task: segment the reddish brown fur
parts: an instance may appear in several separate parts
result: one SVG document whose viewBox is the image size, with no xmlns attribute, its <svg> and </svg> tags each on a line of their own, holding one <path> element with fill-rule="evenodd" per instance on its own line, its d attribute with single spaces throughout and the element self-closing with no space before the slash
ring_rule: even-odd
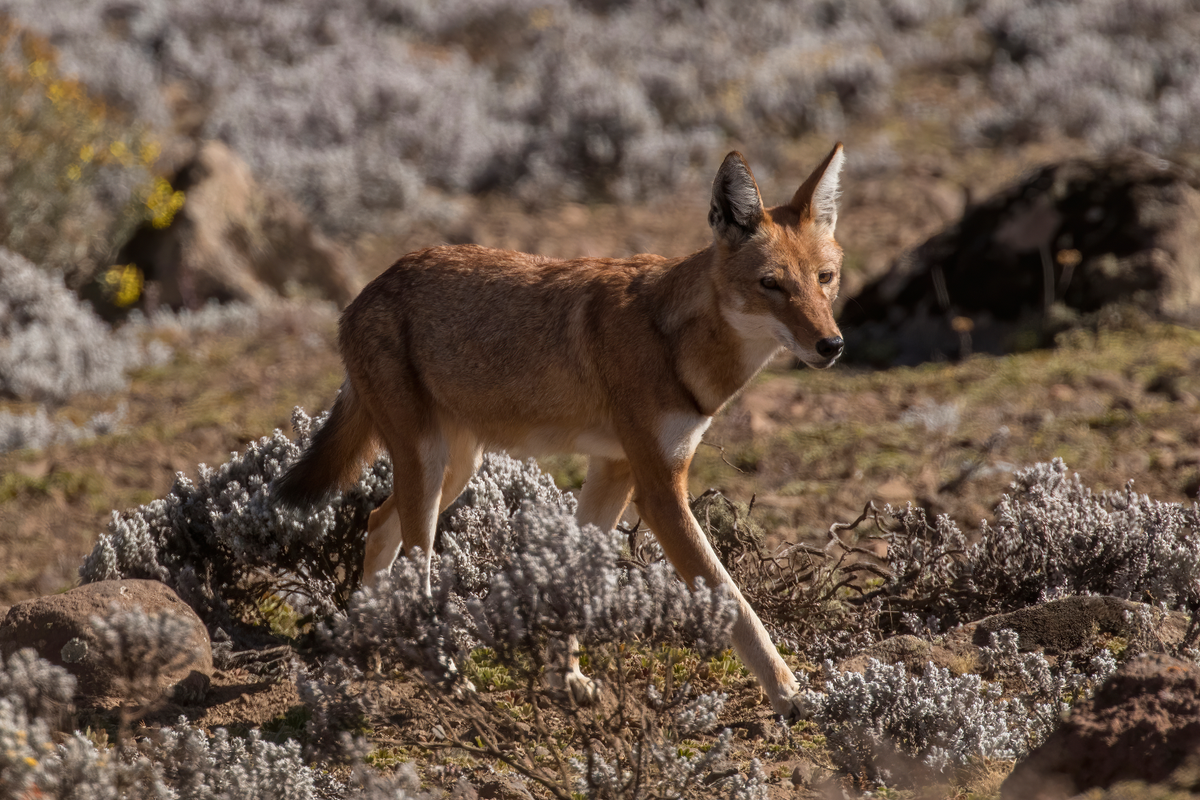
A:
<svg viewBox="0 0 1200 800">
<path fill-rule="evenodd" d="M 764 210 L 753 178 L 740 154 L 729 155 L 713 183 L 713 245 L 686 257 L 558 260 L 470 245 L 438 247 L 408 254 L 368 285 L 343 313 L 338 337 L 348 376 L 329 421 L 305 456 L 281 482 L 279 496 L 286 501 L 310 497 L 314 486 L 351 475 L 371 437 L 384 444 L 392 455 L 397 492 L 372 514 L 364 571 L 370 581 L 394 559 L 400 546 L 429 553 L 437 514 L 458 496 L 485 449 L 505 449 L 518 455 L 581 450 L 593 458 L 580 500 L 579 521 L 612 529 L 631 497 L 684 580 L 728 585 L 742 604 L 733 645 L 766 690 L 777 712 L 792 713 L 797 686 L 752 610 L 739 595 L 687 507 L 687 472 L 693 452 L 710 420 L 783 344 L 814 367 L 830 366 L 842 349 L 831 306 L 839 284 L 841 249 L 833 238 L 840 144 L 786 205 Z"/>
</svg>

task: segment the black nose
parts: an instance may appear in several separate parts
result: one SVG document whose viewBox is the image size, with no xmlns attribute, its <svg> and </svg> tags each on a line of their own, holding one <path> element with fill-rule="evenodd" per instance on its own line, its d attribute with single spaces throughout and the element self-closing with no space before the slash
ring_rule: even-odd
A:
<svg viewBox="0 0 1200 800">
<path fill-rule="evenodd" d="M 829 359 L 835 358 L 841 354 L 844 348 L 844 340 L 840 335 L 819 340 L 816 344 L 816 350 L 821 357 Z"/>
</svg>

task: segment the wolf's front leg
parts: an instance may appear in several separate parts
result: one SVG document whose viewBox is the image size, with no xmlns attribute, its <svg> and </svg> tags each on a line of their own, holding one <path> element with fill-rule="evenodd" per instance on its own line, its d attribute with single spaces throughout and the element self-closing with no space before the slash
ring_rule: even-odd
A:
<svg viewBox="0 0 1200 800">
<path fill-rule="evenodd" d="M 732 645 L 739 657 L 763 688 L 775 713 L 791 718 L 803 714 L 798 697 L 800 684 L 781 657 L 756 613 L 742 595 L 719 560 L 689 508 L 686 491 L 687 464 L 670 463 L 667 459 L 654 459 L 651 453 L 643 453 L 643 461 L 632 458 L 636 484 L 635 503 L 661 545 L 667 557 L 689 586 L 694 587 L 697 578 L 703 578 L 708 587 L 727 586 L 738 603 L 739 615 L 732 632 Z"/>
</svg>

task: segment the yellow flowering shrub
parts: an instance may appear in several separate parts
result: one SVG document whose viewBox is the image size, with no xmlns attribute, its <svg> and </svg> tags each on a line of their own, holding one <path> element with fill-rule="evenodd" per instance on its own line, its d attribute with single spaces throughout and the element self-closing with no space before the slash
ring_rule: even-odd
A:
<svg viewBox="0 0 1200 800">
<path fill-rule="evenodd" d="M 44 268 L 61 269 L 75 289 L 95 279 L 114 304 L 125 308 L 139 299 L 143 276 L 135 265 L 112 265 L 116 250 L 138 225 L 147 222 L 158 228 L 167 227 L 184 203 L 184 195 L 153 171 L 162 148 L 149 132 L 90 95 L 80 82 L 61 74 L 54 48 L 43 38 L 0 16 L 0 244 Z"/>
</svg>

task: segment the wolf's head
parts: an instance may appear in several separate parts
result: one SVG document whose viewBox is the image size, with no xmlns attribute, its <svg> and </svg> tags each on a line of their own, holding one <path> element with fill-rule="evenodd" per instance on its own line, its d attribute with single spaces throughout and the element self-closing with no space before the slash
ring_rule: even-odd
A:
<svg viewBox="0 0 1200 800">
<path fill-rule="evenodd" d="M 749 352 L 770 352 L 782 345 L 811 367 L 829 368 L 843 352 L 843 341 L 831 309 L 840 285 L 842 250 L 834 238 L 840 171 L 844 158 L 840 142 L 799 188 L 789 203 L 765 210 L 754 176 L 741 154 L 733 151 L 726 157 L 714 180 L 709 221 L 713 230 L 718 260 L 717 276 L 719 301 L 723 317 L 745 341 Z"/>
</svg>

